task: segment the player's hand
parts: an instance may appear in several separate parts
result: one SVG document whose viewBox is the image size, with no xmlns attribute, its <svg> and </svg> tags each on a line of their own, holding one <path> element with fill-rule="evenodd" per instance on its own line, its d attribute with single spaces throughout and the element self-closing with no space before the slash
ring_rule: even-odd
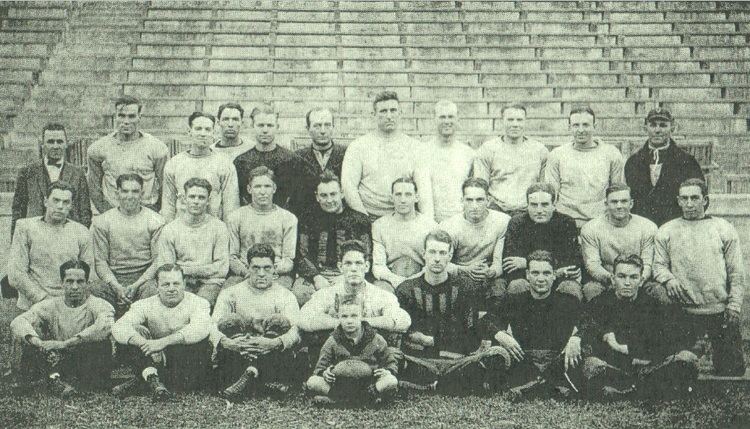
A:
<svg viewBox="0 0 750 429">
<path fill-rule="evenodd" d="M 324 276 L 320 275 L 316 275 L 313 279 L 315 289 L 318 290 L 329 287 L 330 283 Z"/>
<path fill-rule="evenodd" d="M 166 343 L 160 340 L 147 340 L 142 344 L 141 343 L 140 348 L 143 353 L 148 356 L 159 353 L 166 348 Z"/>
<path fill-rule="evenodd" d="M 666 284 L 667 295 L 675 302 L 680 302 L 686 304 L 694 304 L 695 302 L 693 298 L 691 293 L 678 281 L 673 279 L 674 280 L 669 280 Z"/>
<path fill-rule="evenodd" d="M 377 379 L 390 375 L 392 374 L 389 370 L 382 368 L 378 368 L 373 371 L 373 376 Z"/>
<path fill-rule="evenodd" d="M 139 290 L 142 285 L 142 283 L 133 283 L 125 288 L 125 296 L 129 302 L 130 303 L 132 303 L 135 299 L 136 295 L 138 294 Z"/>
<path fill-rule="evenodd" d="M 741 319 L 740 312 L 727 308 L 724 313 L 724 319 L 726 324 L 730 326 L 736 326 L 740 324 Z"/>
<path fill-rule="evenodd" d="M 466 271 L 471 278 L 476 281 L 483 281 L 487 279 L 487 273 L 489 266 L 483 261 L 479 262 L 476 262 L 466 267 Z"/>
<path fill-rule="evenodd" d="M 243 352 L 245 348 L 243 347 L 242 340 L 245 337 L 239 337 L 234 339 L 227 337 L 222 337 L 220 341 L 220 345 L 226 350 L 234 352 L 239 353 Z"/>
<path fill-rule="evenodd" d="M 279 341 L 278 339 L 274 339 L 262 337 L 251 337 L 247 339 L 249 346 L 245 350 L 251 353 L 259 355 L 264 355 L 270 353 L 278 347 Z"/>
<path fill-rule="evenodd" d="M 336 380 L 336 378 L 332 371 L 332 367 L 328 367 L 323 371 L 322 375 L 325 381 L 329 384 L 334 384 Z"/>
<path fill-rule="evenodd" d="M 577 366 L 581 359 L 581 341 L 580 337 L 574 336 L 571 336 L 564 350 L 564 363 L 565 369 L 567 372 L 568 368 Z"/>
<path fill-rule="evenodd" d="M 512 358 L 519 362 L 524 359 L 524 353 L 520 345 L 511 335 L 504 331 L 499 331 L 495 334 L 495 338 L 498 343 L 508 351 Z"/>
<path fill-rule="evenodd" d="M 526 259 L 522 257 L 507 257 L 503 259 L 502 267 L 505 273 L 510 273 L 517 270 L 522 270 L 526 269 L 527 265 Z"/>
<path fill-rule="evenodd" d="M 434 337 L 426 335 L 420 332 L 415 332 L 410 335 L 409 339 L 413 342 L 424 347 L 434 347 Z"/>
<path fill-rule="evenodd" d="M 117 299 L 119 303 L 126 304 L 126 305 L 131 303 L 131 299 L 127 297 L 127 289 L 120 285 L 113 285 L 112 288 L 117 296 Z"/>
<path fill-rule="evenodd" d="M 35 304 L 44 300 L 51 297 L 51 296 L 46 293 L 39 293 L 30 297 L 34 304 Z"/>
<path fill-rule="evenodd" d="M 48 341 L 42 341 L 41 344 L 41 349 L 46 352 L 48 352 L 56 350 L 62 350 L 66 348 L 66 343 L 63 341 L 57 341 L 52 340 Z"/>
</svg>

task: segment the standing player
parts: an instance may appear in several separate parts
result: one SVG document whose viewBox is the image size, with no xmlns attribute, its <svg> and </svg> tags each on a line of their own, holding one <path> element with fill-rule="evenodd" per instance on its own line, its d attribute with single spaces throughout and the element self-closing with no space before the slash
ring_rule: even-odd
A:
<svg viewBox="0 0 750 429">
<path fill-rule="evenodd" d="M 250 149 L 251 145 L 243 140 L 240 135 L 244 113 L 242 106 L 236 103 L 226 103 L 219 106 L 217 116 L 217 121 L 221 132 L 221 136 L 211 147 L 212 150 L 227 157 L 230 161 L 234 161 L 235 158 Z"/>
</svg>

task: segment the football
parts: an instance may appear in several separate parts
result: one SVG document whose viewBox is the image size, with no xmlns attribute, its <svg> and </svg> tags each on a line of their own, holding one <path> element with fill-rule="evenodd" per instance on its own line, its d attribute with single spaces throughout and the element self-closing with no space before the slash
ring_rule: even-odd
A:
<svg viewBox="0 0 750 429">
<path fill-rule="evenodd" d="M 332 371 L 337 378 L 359 379 L 372 377 L 373 372 L 370 366 L 366 363 L 364 361 L 352 359 L 348 359 L 340 362 L 333 367 Z"/>
</svg>

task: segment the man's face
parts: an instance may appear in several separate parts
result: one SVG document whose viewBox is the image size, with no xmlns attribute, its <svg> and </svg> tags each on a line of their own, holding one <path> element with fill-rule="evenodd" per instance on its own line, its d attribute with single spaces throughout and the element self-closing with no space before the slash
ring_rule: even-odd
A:
<svg viewBox="0 0 750 429">
<path fill-rule="evenodd" d="M 705 206 L 707 202 L 707 197 L 703 195 L 700 186 L 684 186 L 679 189 L 678 203 L 683 212 L 683 217 L 686 219 L 702 219 L 705 214 Z"/>
<path fill-rule="evenodd" d="M 425 245 L 424 257 L 425 263 L 425 268 L 434 274 L 440 274 L 445 271 L 453 255 L 452 247 L 450 244 L 434 240 L 428 240 Z"/>
<path fill-rule="evenodd" d="M 260 113 L 255 116 L 253 123 L 253 128 L 257 142 L 264 145 L 270 145 L 274 140 L 277 127 L 277 119 L 275 114 L 267 113 Z"/>
<path fill-rule="evenodd" d="M 242 125 L 242 117 L 238 109 L 230 108 L 225 108 L 218 119 L 219 125 L 221 129 L 222 135 L 225 139 L 232 140 L 237 138 L 240 132 Z"/>
<path fill-rule="evenodd" d="M 450 104 L 445 105 L 439 104 L 435 106 L 435 111 L 438 134 L 443 137 L 449 137 L 455 134 L 457 127 L 457 106 Z"/>
<path fill-rule="evenodd" d="M 88 295 L 88 284 L 84 270 L 79 268 L 71 268 L 66 270 L 62 283 L 63 292 L 66 299 L 74 301 L 82 301 L 86 299 Z"/>
<path fill-rule="evenodd" d="M 114 120 L 115 128 L 118 133 L 125 136 L 131 136 L 137 132 L 140 119 L 139 109 L 137 104 L 131 104 L 127 105 L 123 105 L 117 106 Z"/>
<path fill-rule="evenodd" d="M 588 144 L 592 139 L 595 128 L 594 117 L 585 111 L 581 113 L 577 113 L 570 115 L 569 122 L 570 120 L 569 127 L 574 139 L 574 142 L 580 145 Z"/>
<path fill-rule="evenodd" d="M 353 304 L 344 304 L 339 307 L 338 314 L 338 319 L 343 331 L 348 334 L 354 334 L 361 328 L 362 310 L 361 305 Z"/>
<path fill-rule="evenodd" d="M 524 135 L 526 114 L 523 110 L 514 108 L 508 108 L 503 113 L 503 121 L 505 136 L 513 139 L 522 138 Z"/>
<path fill-rule="evenodd" d="M 189 133 L 195 143 L 196 144 L 202 147 L 208 147 L 213 143 L 214 127 L 214 123 L 209 118 L 203 117 L 199 117 L 194 119 L 190 128 Z"/>
<path fill-rule="evenodd" d="M 414 184 L 410 183 L 397 183 L 393 186 L 392 195 L 392 199 L 394 203 L 394 209 L 397 214 L 407 215 L 415 212 L 415 206 L 418 200 L 418 196 L 415 190 Z"/>
<path fill-rule="evenodd" d="M 161 302 L 168 307 L 174 307 L 182 301 L 184 297 L 184 280 L 181 272 L 177 271 L 167 271 L 158 274 L 157 285 L 158 294 Z"/>
<path fill-rule="evenodd" d="M 364 255 L 357 251 L 348 251 L 343 256 L 341 260 L 338 264 L 338 267 L 342 274 L 346 283 L 352 286 L 357 286 L 361 284 L 365 281 L 365 273 L 369 271 L 370 265 L 368 261 L 366 261 Z"/>
<path fill-rule="evenodd" d="M 649 142 L 653 147 L 662 147 L 668 143 L 674 130 L 674 124 L 670 121 L 660 119 L 656 119 L 646 123 L 645 127 L 648 134 Z"/>
<path fill-rule="evenodd" d="M 530 217 L 535 224 L 545 224 L 549 222 L 554 214 L 555 208 L 553 201 L 553 196 L 546 192 L 540 191 L 528 195 L 527 199 L 528 203 L 527 210 Z"/>
<path fill-rule="evenodd" d="M 209 202 L 209 192 L 204 188 L 196 186 L 193 186 L 186 191 L 185 196 L 186 211 L 192 215 L 200 215 L 205 213 Z"/>
<path fill-rule="evenodd" d="M 483 188 L 475 187 L 469 187 L 464 190 L 463 197 L 463 203 L 464 217 L 471 222 L 478 222 L 485 218 L 488 212 L 488 207 L 489 203 L 487 195 Z"/>
<path fill-rule="evenodd" d="M 254 257 L 249 262 L 249 268 L 247 276 L 247 281 L 250 286 L 262 290 L 267 289 L 272 286 L 275 272 L 274 262 L 269 257 Z"/>
<path fill-rule="evenodd" d="M 382 132 L 387 134 L 394 132 L 398 129 L 400 115 L 399 102 L 396 100 L 384 100 L 386 101 L 381 101 L 375 104 L 375 113 L 377 120 L 378 129 Z"/>
<path fill-rule="evenodd" d="M 252 202 L 264 206 L 272 204 L 273 197 L 276 190 L 276 185 L 270 177 L 266 176 L 255 176 L 248 186 L 248 191 L 252 198 Z"/>
<path fill-rule="evenodd" d="M 334 127 L 333 124 L 333 114 L 328 110 L 321 110 L 317 111 L 312 111 L 309 116 L 310 122 L 308 130 L 310 136 L 314 144 L 321 147 L 327 146 L 331 140 Z"/>
<path fill-rule="evenodd" d="M 121 185 L 121 187 L 117 189 L 117 195 L 120 207 L 127 211 L 135 211 L 140 206 L 143 193 L 141 185 L 137 182 L 132 180 L 130 181 L 124 181 Z"/>
<path fill-rule="evenodd" d="M 624 220 L 629 217 L 633 204 L 629 190 L 623 190 L 610 193 L 606 199 L 606 211 L 611 218 L 617 220 Z"/>
<path fill-rule="evenodd" d="M 545 298 L 551 291 L 552 286 L 555 279 L 554 270 L 551 264 L 546 261 L 540 261 L 530 260 L 526 272 L 526 277 L 530 284 L 532 296 L 536 298 Z"/>
<path fill-rule="evenodd" d="M 54 189 L 46 199 L 45 202 L 46 213 L 53 221 L 62 222 L 68 218 L 72 205 L 72 194 L 70 191 L 59 189 Z"/>
<path fill-rule="evenodd" d="M 64 158 L 67 147 L 67 139 L 64 131 L 60 130 L 48 130 L 44 132 L 42 144 L 42 153 L 48 158 L 52 160 L 61 160 Z"/>
<path fill-rule="evenodd" d="M 316 199 L 323 211 L 327 213 L 337 213 L 342 209 L 343 203 L 343 198 L 340 186 L 337 182 L 333 181 L 326 183 L 322 183 L 318 185 L 316 193 Z"/>
<path fill-rule="evenodd" d="M 615 267 L 613 284 L 616 296 L 621 299 L 627 299 L 634 298 L 637 294 L 639 288 L 642 283 L 641 270 L 640 268 L 634 265 L 621 263 Z"/>
</svg>

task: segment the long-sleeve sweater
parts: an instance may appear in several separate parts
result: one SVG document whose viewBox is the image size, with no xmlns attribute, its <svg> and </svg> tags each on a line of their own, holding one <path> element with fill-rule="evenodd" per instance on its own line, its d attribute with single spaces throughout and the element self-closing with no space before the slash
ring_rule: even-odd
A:
<svg viewBox="0 0 750 429">
<path fill-rule="evenodd" d="M 662 284 L 674 279 L 691 291 L 692 295 L 697 301 L 695 305 L 683 305 L 686 311 L 693 314 L 714 314 L 722 312 L 727 308 L 739 312 L 742 306 L 745 285 L 744 264 L 738 234 L 734 227 L 726 220 L 710 216 L 697 220 L 689 220 L 678 218 L 668 222 L 659 229 L 655 238 L 654 278 Z"/>
<path fill-rule="evenodd" d="M 213 329 L 214 324 L 209 313 L 209 305 L 208 301 L 189 292 L 184 292 L 184 299 L 174 307 L 168 307 L 163 304 L 158 295 L 137 301 L 131 304 L 129 311 L 113 325 L 112 335 L 119 344 L 129 344 L 130 340 L 139 335 L 135 327 L 142 326 L 148 329 L 152 339 L 160 339 L 179 332 L 183 338 L 184 344 L 195 344 L 207 338 Z"/>
<path fill-rule="evenodd" d="M 389 370 L 392 374 L 396 375 L 398 371 L 398 361 L 394 352 L 388 345 L 385 339 L 379 334 L 366 322 L 362 322 L 363 335 L 357 343 L 347 338 L 340 326 L 336 328 L 321 349 L 318 361 L 312 374 L 320 375 L 329 367 L 345 360 L 353 359 L 365 362 L 374 370 L 380 368 Z"/>
<path fill-rule="evenodd" d="M 297 271 L 300 276 L 311 282 L 316 275 L 323 273 L 338 274 L 339 270 L 337 266 L 339 259 L 340 247 L 343 242 L 349 240 L 361 240 L 367 248 L 368 252 L 371 248 L 371 223 L 367 216 L 344 205 L 343 211 L 338 214 L 327 213 L 318 208 L 299 223 L 299 234 L 297 258 Z"/>
<path fill-rule="evenodd" d="M 423 276 L 406 280 L 397 288 L 396 293 L 400 306 L 410 315 L 412 323 L 406 334 L 419 332 L 434 338 L 434 347 L 426 347 L 423 351 L 407 348 L 409 355 L 432 357 L 438 357 L 441 351 L 446 351 L 468 355 L 479 348 L 483 335 L 479 323 L 478 305 L 483 298 L 477 293 L 465 276 L 459 275 L 450 275 L 445 282 L 435 285 L 429 284 Z"/>
<path fill-rule="evenodd" d="M 11 323 L 10 328 L 16 338 L 22 340 L 29 336 L 35 336 L 45 340 L 65 341 L 77 335 L 84 342 L 93 342 L 105 340 L 109 337 L 114 320 L 114 309 L 107 301 L 90 295 L 83 304 L 77 307 L 69 307 L 65 302 L 64 297 L 60 297 L 44 300 L 32 306 L 29 310 L 15 318 Z M 40 332 L 40 327 L 44 327 L 45 332 Z"/>
<path fill-rule="evenodd" d="M 474 176 L 487 180 L 490 186 L 489 193 L 494 202 L 504 211 L 520 210 L 527 206 L 526 195 L 526 189 L 533 183 L 539 181 L 543 178 L 549 152 L 544 145 L 536 140 L 525 137 L 520 143 L 514 144 L 506 143 L 501 136 L 485 142 L 477 151 L 476 158 L 474 164 Z"/>
<path fill-rule="evenodd" d="M 582 268 L 583 264 L 577 229 L 575 222 L 571 217 L 555 211 L 548 223 L 535 223 L 527 213 L 519 214 L 510 220 L 505 237 L 503 257 L 520 257 L 527 258 L 530 253 L 536 250 L 545 250 L 551 252 L 555 258 L 559 267 L 572 266 Z M 525 277 L 525 270 L 516 270 L 505 275 L 508 281 Z"/>
<path fill-rule="evenodd" d="M 557 210 L 574 218 L 579 226 L 591 219 L 603 214 L 605 210 L 605 194 L 606 188 L 613 184 L 625 182 L 623 172 L 624 164 L 621 154 L 615 147 L 595 140 L 595 145 L 590 148 L 582 148 L 572 143 L 566 144 L 556 148 L 549 155 L 545 172 L 545 180 L 556 188 L 558 195 Z"/>
<path fill-rule="evenodd" d="M 93 241 L 97 275 L 108 284 L 118 283 L 117 276 L 127 275 L 144 272 L 151 267 L 145 278 L 152 278 L 157 267 L 153 264 L 157 254 L 157 246 L 159 235 L 164 224 L 164 219 L 157 213 L 143 206 L 138 213 L 132 216 L 126 215 L 116 208 L 111 209 L 101 215 L 94 218 L 91 230 Z"/>
<path fill-rule="evenodd" d="M 498 275 L 502 275 L 502 257 L 504 249 L 505 235 L 511 217 L 504 213 L 489 210 L 486 218 L 478 223 L 472 223 L 465 219 L 463 213 L 453 216 L 440 224 L 439 228 L 449 233 L 454 243 L 454 251 L 452 263 L 447 267 L 451 273 L 455 273 L 459 266 L 464 266 L 475 262 L 484 260 Z"/>
<path fill-rule="evenodd" d="M 397 275 L 403 277 L 408 277 L 420 272 L 424 265 L 424 240 L 427 234 L 437 227 L 436 223 L 425 215 L 417 214 L 417 218 L 407 221 L 401 221 L 396 213 L 378 219 L 372 224 L 373 246 L 373 264 L 372 271 L 375 278 L 387 280 L 390 275 Z"/>
<path fill-rule="evenodd" d="M 633 215 L 627 225 L 621 227 L 613 225 L 605 214 L 594 219 L 585 224 L 581 230 L 581 246 L 587 271 L 594 280 L 608 284 L 611 275 L 614 271 L 614 260 L 619 255 L 636 254 L 642 258 L 644 265 L 643 276 L 647 279 L 651 277 L 654 251 L 654 238 L 658 228 L 653 222 L 641 216 Z"/>
<path fill-rule="evenodd" d="M 163 227 L 159 240 L 158 266 L 168 263 L 176 263 L 183 269 L 185 275 L 222 283 L 228 272 L 229 266 L 229 234 L 224 223 L 212 216 L 206 215 L 204 221 L 197 225 L 189 225 L 183 217 L 174 220 Z"/>
<path fill-rule="evenodd" d="M 250 205 L 242 207 L 228 216 L 227 225 L 229 231 L 230 257 L 230 269 L 233 274 L 244 277 L 247 272 L 246 255 L 249 248 L 255 244 L 268 244 L 273 248 L 279 265 L 276 270 L 281 274 L 286 274 L 292 271 L 297 248 L 297 219 L 294 214 L 274 204 L 271 210 L 265 211 L 259 211 Z"/>
<path fill-rule="evenodd" d="M 230 161 L 234 161 L 238 156 L 248 151 L 253 147 L 251 142 L 246 142 L 240 137 L 240 144 L 233 146 L 221 146 L 222 141 L 220 139 L 210 146 L 212 150 L 227 157 Z"/>
<path fill-rule="evenodd" d="M 277 188 L 273 198 L 274 203 L 284 208 L 288 207 L 289 200 L 295 181 L 296 173 L 294 170 L 299 162 L 295 154 L 282 146 L 276 145 L 275 148 L 269 151 L 259 151 L 255 146 L 234 159 L 234 164 L 237 174 L 241 202 L 245 204 L 250 204 L 251 198 L 247 190 L 249 181 L 250 172 L 254 169 L 260 166 L 265 166 L 273 171 L 275 175 L 275 181 Z"/>
<path fill-rule="evenodd" d="M 430 177 L 432 190 L 434 216 L 435 222 L 440 222 L 462 212 L 462 186 L 464 181 L 471 176 L 474 160 L 475 150 L 463 141 L 456 141 L 446 146 L 433 136 L 426 144 L 425 150 L 430 154 L 423 159 L 423 167 Z"/>
<path fill-rule="evenodd" d="M 231 161 L 226 156 L 210 151 L 197 157 L 189 152 L 179 153 L 168 161 L 164 169 L 164 178 L 161 213 L 164 218 L 168 222 L 185 213 L 184 192 L 184 185 L 190 178 L 204 178 L 212 185 L 207 212 L 222 220 L 226 220 L 229 214 L 240 206 L 237 173 Z"/>
<path fill-rule="evenodd" d="M 244 321 L 250 323 L 267 319 L 270 315 L 279 314 L 285 317 L 291 324 L 290 330 L 279 336 L 285 349 L 290 349 L 301 341 L 297 326 L 300 315 L 299 305 L 293 293 L 284 287 L 274 284 L 267 289 L 257 289 L 250 286 L 244 281 L 221 291 L 213 311 L 212 317 L 216 324 L 229 315 L 236 314 Z M 215 326 L 211 335 L 211 340 L 215 347 L 225 335 Z"/>
<path fill-rule="evenodd" d="M 34 302 L 46 295 L 61 296 L 63 292 L 58 268 L 64 263 L 72 259 L 79 259 L 87 263 L 90 267 L 94 267 L 94 255 L 90 231 L 81 224 L 69 220 L 61 225 L 53 225 L 45 222 L 43 216 L 18 220 L 11 245 L 7 272 L 10 284 L 19 291 L 17 306 L 23 310 L 29 309 Z"/>
</svg>

